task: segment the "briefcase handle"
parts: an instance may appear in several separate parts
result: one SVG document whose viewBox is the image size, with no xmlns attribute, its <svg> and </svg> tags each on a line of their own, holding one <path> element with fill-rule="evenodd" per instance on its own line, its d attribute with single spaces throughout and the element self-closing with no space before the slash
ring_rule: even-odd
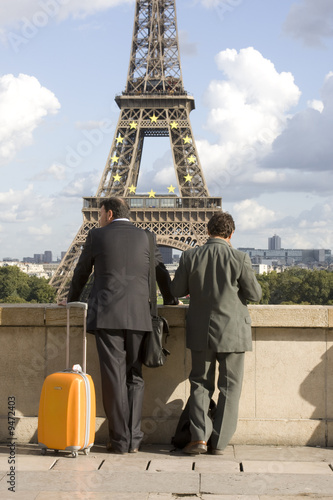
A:
<svg viewBox="0 0 333 500">
<path fill-rule="evenodd" d="M 66 369 L 69 370 L 69 349 L 70 327 L 70 308 L 78 308 L 83 309 L 83 314 L 84 318 L 83 323 L 83 361 L 82 366 L 83 372 L 86 372 L 87 348 L 86 322 L 87 314 L 88 304 L 84 302 L 79 302 L 70 302 L 66 304 L 67 314 L 67 326 L 66 349 Z"/>
</svg>

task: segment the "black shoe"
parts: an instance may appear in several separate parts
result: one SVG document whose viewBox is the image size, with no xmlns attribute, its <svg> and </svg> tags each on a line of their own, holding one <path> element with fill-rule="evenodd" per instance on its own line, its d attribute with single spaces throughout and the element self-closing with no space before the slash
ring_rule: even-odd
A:
<svg viewBox="0 0 333 500">
<path fill-rule="evenodd" d="M 108 442 L 106 446 L 107 451 L 110 453 L 116 454 L 123 455 L 127 454 L 127 451 L 122 451 L 118 449 L 114 448 L 110 442 Z"/>
</svg>

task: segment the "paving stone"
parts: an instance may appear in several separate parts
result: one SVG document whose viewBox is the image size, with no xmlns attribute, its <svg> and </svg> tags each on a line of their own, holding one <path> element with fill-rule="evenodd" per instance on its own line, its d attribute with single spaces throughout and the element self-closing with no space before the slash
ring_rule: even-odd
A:
<svg viewBox="0 0 333 500">
<path fill-rule="evenodd" d="M 133 500 L 133 493 L 115 492 L 63 492 L 41 491 L 36 498 L 36 500 L 101 500 Z M 149 493 L 135 493 L 135 500 L 148 500 L 149 496 Z"/>
<path fill-rule="evenodd" d="M 333 462 L 333 448 L 310 447 L 310 446 L 299 447 L 279 446 L 266 446 L 244 445 L 234 445 L 235 458 L 240 462 L 247 460 L 257 460 L 261 461 L 266 460 L 298 461 L 296 462 L 304 461 L 313 462 L 320 461 Z"/>
<path fill-rule="evenodd" d="M 317 494 L 321 500 L 321 495 L 332 495 L 333 489 L 333 475 L 321 474 L 316 475 L 312 474 L 273 474 L 257 473 L 225 474 L 203 473 L 201 476 L 201 492 L 206 494 L 243 495 L 286 495 Z"/>
<path fill-rule="evenodd" d="M 56 460 L 54 456 L 52 457 L 45 457 L 30 455 L 24 456 L 18 454 L 15 458 L 15 466 L 17 471 L 35 471 L 48 470 L 52 467 Z M 0 456 L 0 471 L 9 471 L 8 457 Z"/>
<path fill-rule="evenodd" d="M 234 461 L 225 461 L 227 460 L 219 461 L 212 460 L 210 461 L 195 461 L 194 468 L 195 471 L 201 473 L 205 473 L 207 472 L 224 474 L 227 473 L 241 473 L 240 468 L 240 464 Z"/>
<path fill-rule="evenodd" d="M 150 493 L 148 497 L 148 500 L 175 500 L 175 496 L 171 493 Z M 184 500 L 190 499 L 191 500 L 195 500 L 195 497 L 192 495 L 189 497 L 183 495 L 182 494 L 181 499 Z"/>
<path fill-rule="evenodd" d="M 170 473 L 164 472 L 153 474 L 146 472 L 132 472 L 131 474 L 121 471 L 104 473 L 100 471 L 88 471 L 84 473 L 76 471 L 50 471 L 44 472 L 20 472 L 20 484 L 24 485 L 24 489 L 28 491 L 45 491 L 45 485 L 49 491 L 53 491 L 68 492 L 72 491 L 83 492 L 99 492 L 112 491 L 133 493 L 140 492 L 159 492 L 185 494 L 194 494 L 199 492 L 199 474 L 192 471 L 189 473 L 184 472 L 180 473 L 176 472 Z M 0 499 L 1 497 L 1 492 L 7 489 L 4 477 L 0 482 Z"/>
<path fill-rule="evenodd" d="M 244 472 L 257 473 L 264 473 L 287 474 L 328 474 L 333 476 L 333 472 L 328 463 L 322 462 L 295 462 L 273 461 L 243 461 L 242 464 Z"/>
<path fill-rule="evenodd" d="M 299 495 L 295 495 L 289 496 L 290 495 L 284 496 L 278 496 L 271 496 L 261 495 L 258 500 L 301 500 L 302 497 L 305 500 L 309 500 L 313 499 L 320 500 L 333 500 L 333 496 L 331 495 L 324 495 L 322 494 L 319 498 L 317 494 L 306 494 L 306 496 L 304 496 L 300 497 Z M 214 496 L 211 500 L 215 500 Z"/>
<path fill-rule="evenodd" d="M 55 463 L 52 468 L 55 471 L 89 471 L 98 470 L 101 465 L 103 461 L 101 458 L 83 456 L 79 456 L 76 458 L 69 457 L 67 458 L 61 458 L 55 461 Z"/>
<path fill-rule="evenodd" d="M 142 472 L 146 471 L 148 466 L 149 462 L 146 458 L 141 458 L 137 457 L 133 458 L 127 457 L 122 457 L 118 460 L 107 459 L 102 462 L 99 470 L 104 473 L 106 472 L 119 471 L 123 472 L 128 471 L 129 473 L 133 471 Z"/>
<path fill-rule="evenodd" d="M 153 472 L 189 472 L 193 471 L 194 460 L 191 458 L 183 457 L 186 458 L 182 460 L 177 458 L 171 459 L 154 459 L 149 463 L 148 472 L 152 473 Z"/>
<path fill-rule="evenodd" d="M 16 489 L 15 493 L 8 491 L 1 492 L 0 496 L 2 500 L 36 500 L 38 493 L 39 492 L 27 491 L 17 491 Z"/>
<path fill-rule="evenodd" d="M 205 494 L 200 497 L 203 500 L 262 500 L 260 499 L 262 498 L 257 495 L 210 495 L 212 494 L 205 495 Z"/>
</svg>

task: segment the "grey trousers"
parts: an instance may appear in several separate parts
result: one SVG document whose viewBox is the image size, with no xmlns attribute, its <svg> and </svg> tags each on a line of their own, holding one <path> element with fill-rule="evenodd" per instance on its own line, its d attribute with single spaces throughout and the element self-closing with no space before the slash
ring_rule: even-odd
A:
<svg viewBox="0 0 333 500">
<path fill-rule="evenodd" d="M 127 452 L 131 449 L 138 448 L 143 438 L 143 433 L 141 429 L 141 418 L 144 390 L 144 381 L 142 377 L 142 365 L 139 355 L 145 331 L 112 330 L 102 329 L 95 332 L 97 350 L 99 356 L 104 410 L 108 420 L 110 441 L 113 449 L 122 452 Z"/>
<path fill-rule="evenodd" d="M 242 387 L 244 368 L 244 361 L 245 353 L 219 353 L 208 349 L 205 351 L 191 351 L 192 357 L 192 368 L 189 379 L 191 384 L 190 407 L 190 428 L 192 441 L 203 440 L 207 442 L 210 437 L 212 448 L 223 450 L 228 444 L 232 437 L 237 426 L 239 401 Z M 217 382 L 217 386 L 219 393 L 216 411 L 213 422 L 208 415 L 209 405 L 215 389 L 215 379 L 216 361 L 219 365 L 219 373 Z"/>
</svg>

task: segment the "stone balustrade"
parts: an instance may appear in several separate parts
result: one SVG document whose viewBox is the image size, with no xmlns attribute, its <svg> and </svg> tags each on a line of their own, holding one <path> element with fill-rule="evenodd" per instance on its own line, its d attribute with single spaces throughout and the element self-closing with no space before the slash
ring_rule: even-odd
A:
<svg viewBox="0 0 333 500">
<path fill-rule="evenodd" d="M 253 351 L 246 354 L 245 375 L 241 399 L 238 427 L 231 443 L 238 444 L 333 446 L 333 306 L 264 306 L 254 305 L 249 307 L 252 320 L 253 342 Z M 8 401 L 15 402 L 15 437 L 18 443 L 36 443 L 39 399 L 44 378 L 50 373 L 65 369 L 66 309 L 53 305 L 26 304 L 14 305 L 0 304 L 0 328 L 1 350 L 0 381 L 0 442 L 6 442 L 10 437 L 8 426 L 8 416 L 13 408 L 8 406 Z M 146 442 L 169 444 L 176 427 L 179 416 L 189 394 L 188 376 L 190 368 L 190 353 L 185 347 L 185 332 L 186 306 L 160 307 L 160 313 L 168 319 L 171 331 L 166 345 L 171 352 L 164 367 L 153 369 L 144 368 L 144 376 L 146 385 L 142 424 Z M 88 334 L 88 353 L 87 372 L 91 374 L 96 385 L 97 405 L 96 442 L 104 442 L 108 433 L 102 405 L 99 366 L 94 337 Z M 82 310 L 71 310 L 71 348 L 70 365 L 82 362 Z"/>
</svg>

